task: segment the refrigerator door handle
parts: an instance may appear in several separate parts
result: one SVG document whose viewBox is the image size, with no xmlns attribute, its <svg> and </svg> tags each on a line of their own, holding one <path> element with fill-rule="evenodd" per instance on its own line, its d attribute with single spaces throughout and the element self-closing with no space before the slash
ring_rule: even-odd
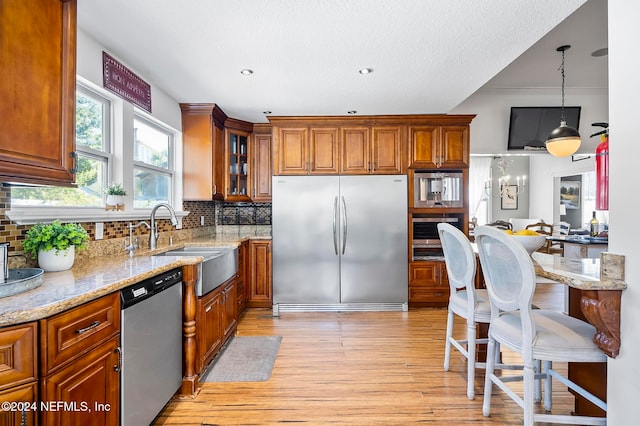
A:
<svg viewBox="0 0 640 426">
<path fill-rule="evenodd" d="M 342 253 L 343 256 L 345 254 L 347 238 L 347 228 L 348 230 L 347 222 L 347 218 L 346 203 L 344 197 L 345 196 L 341 196 L 342 204 L 342 214 L 343 232 Z"/>
<path fill-rule="evenodd" d="M 338 202 L 338 198 L 337 195 L 334 199 L 333 220 L 333 235 L 334 249 L 335 255 L 338 255 L 338 243 L 337 226 Z"/>
</svg>

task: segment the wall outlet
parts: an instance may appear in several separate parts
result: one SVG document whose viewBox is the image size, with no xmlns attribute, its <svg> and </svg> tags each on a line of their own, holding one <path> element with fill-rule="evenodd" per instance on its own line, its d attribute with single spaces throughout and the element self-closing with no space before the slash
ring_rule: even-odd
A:
<svg viewBox="0 0 640 426">
<path fill-rule="evenodd" d="M 105 237 L 103 235 L 104 229 L 104 224 L 101 222 L 97 222 L 95 225 L 95 240 L 101 240 Z"/>
<path fill-rule="evenodd" d="M 200 218 L 200 222 L 201 226 L 205 226 L 205 216 L 201 216 Z"/>
</svg>

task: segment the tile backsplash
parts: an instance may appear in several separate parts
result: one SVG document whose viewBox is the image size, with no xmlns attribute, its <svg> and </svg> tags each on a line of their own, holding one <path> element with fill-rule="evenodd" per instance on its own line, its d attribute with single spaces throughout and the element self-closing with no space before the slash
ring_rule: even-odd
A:
<svg viewBox="0 0 640 426">
<path fill-rule="evenodd" d="M 271 225 L 271 203 L 229 203 L 218 201 L 185 201 L 182 209 L 191 213 L 182 219 L 183 231 L 176 230 L 171 224 L 169 220 L 163 219 L 157 221 L 159 231 L 179 240 L 190 236 L 206 233 L 215 233 L 215 225 Z M 83 255 L 90 256 L 121 252 L 124 240 L 129 238 L 128 224 L 130 220 L 120 221 L 104 222 L 103 240 L 95 241 L 95 222 L 84 222 L 80 223 L 90 235 L 89 253 Z M 0 242 L 9 242 L 9 253 L 22 253 L 22 242 L 31 225 L 19 225 L 12 221 L 4 213 L 11 208 L 11 188 L 0 184 Z M 149 233 L 146 227 L 139 227 L 134 230 L 134 236 L 138 236 L 144 246 Z M 200 224 L 204 216 L 204 227 Z M 138 223 L 132 219 L 131 222 Z"/>
</svg>

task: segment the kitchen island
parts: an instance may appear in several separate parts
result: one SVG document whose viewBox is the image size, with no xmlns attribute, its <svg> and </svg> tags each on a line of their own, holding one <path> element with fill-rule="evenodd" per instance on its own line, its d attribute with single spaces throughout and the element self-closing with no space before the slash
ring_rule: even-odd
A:
<svg viewBox="0 0 640 426">
<path fill-rule="evenodd" d="M 573 259 L 536 252 L 532 254 L 536 275 L 565 284 L 569 287 L 569 315 L 586 321 L 597 327 L 593 342 L 610 357 L 615 358 L 620 351 L 620 312 L 621 292 L 628 286 L 624 281 L 624 256 L 607 253 L 603 253 L 600 259 Z M 606 400 L 607 367 L 605 363 L 569 363 L 569 378 L 601 399 Z M 605 416 L 603 411 L 576 393 L 575 412 L 580 415 Z"/>
</svg>

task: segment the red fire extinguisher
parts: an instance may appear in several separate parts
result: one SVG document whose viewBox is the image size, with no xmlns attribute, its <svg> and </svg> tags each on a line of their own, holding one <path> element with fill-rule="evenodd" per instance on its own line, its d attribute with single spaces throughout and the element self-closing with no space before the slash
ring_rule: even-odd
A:
<svg viewBox="0 0 640 426">
<path fill-rule="evenodd" d="M 596 202 L 596 210 L 608 210 L 608 199 L 609 177 L 609 148 L 608 127 L 608 123 L 594 123 L 591 125 L 595 126 L 604 127 L 604 130 L 593 134 L 591 137 L 600 135 L 600 143 L 596 148 Z"/>
</svg>

